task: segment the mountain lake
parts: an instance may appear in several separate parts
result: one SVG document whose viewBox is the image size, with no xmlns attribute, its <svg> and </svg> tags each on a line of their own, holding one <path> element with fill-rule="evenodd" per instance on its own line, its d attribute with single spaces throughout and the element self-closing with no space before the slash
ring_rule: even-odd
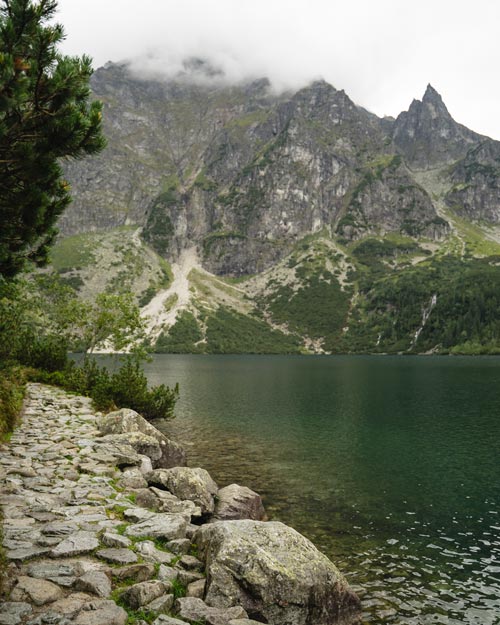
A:
<svg viewBox="0 0 500 625">
<path fill-rule="evenodd" d="M 262 494 L 270 519 L 284 521 L 307 536 L 336 563 L 363 600 L 363 623 L 378 624 L 494 625 L 500 623 L 500 357 L 334 356 L 225 356 L 158 355 L 146 367 L 149 382 L 181 385 L 175 420 L 163 424 L 161 429 L 187 447 L 190 465 L 206 467 L 220 486 L 235 482 L 248 486 Z"/>
</svg>

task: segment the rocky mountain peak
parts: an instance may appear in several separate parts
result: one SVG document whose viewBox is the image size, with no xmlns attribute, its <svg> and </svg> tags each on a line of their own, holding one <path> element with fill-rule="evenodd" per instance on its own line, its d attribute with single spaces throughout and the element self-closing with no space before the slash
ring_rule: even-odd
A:
<svg viewBox="0 0 500 625">
<path fill-rule="evenodd" d="M 433 86 L 429 83 L 422 100 L 413 100 L 407 112 L 400 113 L 393 126 L 393 140 L 399 152 L 403 155 L 410 165 L 416 169 L 426 169 L 457 160 L 464 156 L 470 146 L 483 138 L 459 124 L 452 118 L 441 96 Z"/>
</svg>

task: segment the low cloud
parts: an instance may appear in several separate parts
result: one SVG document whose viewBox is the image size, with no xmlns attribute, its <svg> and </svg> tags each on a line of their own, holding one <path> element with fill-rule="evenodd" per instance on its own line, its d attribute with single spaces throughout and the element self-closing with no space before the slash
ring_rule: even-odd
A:
<svg viewBox="0 0 500 625">
<path fill-rule="evenodd" d="M 455 118 L 475 130 L 500 138 L 500 121 L 497 114 L 500 97 L 500 84 L 496 79 L 500 57 L 496 31 L 500 18 L 500 4 L 494 0 L 478 0 L 472 5 L 461 0 L 422 0 L 418 5 L 396 0 L 353 0 L 350 4 L 333 0 L 145 0 L 138 4 L 129 0 L 59 0 L 59 18 L 69 34 L 64 49 L 71 54 L 90 53 L 98 67 L 109 61 L 130 61 L 135 71 L 143 74 L 169 77 L 185 70 L 184 63 L 187 58 L 204 58 L 230 82 L 268 77 L 276 88 L 297 88 L 320 77 L 346 92 L 358 103 L 380 115 L 395 115 L 407 108 L 414 97 L 421 97 L 429 81 L 440 92 Z M 203 72 L 198 72 L 197 79 L 203 80 Z"/>
</svg>

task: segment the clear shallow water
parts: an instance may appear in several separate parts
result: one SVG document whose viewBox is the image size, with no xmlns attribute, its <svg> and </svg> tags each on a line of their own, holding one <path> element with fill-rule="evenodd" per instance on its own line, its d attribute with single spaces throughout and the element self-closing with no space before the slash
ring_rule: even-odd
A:
<svg viewBox="0 0 500 625">
<path fill-rule="evenodd" d="M 261 492 L 271 517 L 295 526 L 335 561 L 362 598 L 365 623 L 494 625 L 500 623 L 500 358 L 388 357 L 160 356 L 146 367 L 151 383 L 180 383 L 181 394 L 175 422 L 166 424 L 165 430 L 187 446 L 191 466 L 199 465 L 208 469 L 221 486 L 236 481 Z"/>
</svg>

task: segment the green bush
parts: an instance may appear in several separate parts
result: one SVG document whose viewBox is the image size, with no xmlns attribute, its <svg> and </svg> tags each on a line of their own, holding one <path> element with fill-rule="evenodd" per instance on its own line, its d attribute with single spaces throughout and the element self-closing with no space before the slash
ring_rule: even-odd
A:
<svg viewBox="0 0 500 625">
<path fill-rule="evenodd" d="M 18 362 L 28 367 L 41 368 L 48 372 L 52 372 L 64 369 L 67 364 L 68 341 L 60 336 L 51 334 L 47 335 L 37 335 L 30 331 L 24 333 L 20 339 L 20 344 L 18 349 L 17 358 Z"/>
<path fill-rule="evenodd" d="M 9 434 L 13 429 L 21 410 L 24 396 L 25 378 L 21 369 L 16 368 L 10 369 L 2 369 L 0 372 L 0 441 L 6 440 Z"/>
<path fill-rule="evenodd" d="M 31 379 L 39 382 L 58 385 L 69 391 L 92 397 L 96 409 L 107 411 L 116 408 L 130 408 L 140 413 L 144 418 L 151 419 L 161 418 L 166 419 L 173 417 L 175 404 L 179 393 L 177 384 L 172 390 L 164 384 L 148 389 L 147 379 L 143 372 L 139 360 L 129 355 L 119 370 L 112 374 L 105 367 L 101 367 L 92 359 L 85 359 L 81 366 L 77 366 L 74 362 L 69 363 L 64 371 L 50 372 L 37 370 L 31 373 Z"/>
</svg>

